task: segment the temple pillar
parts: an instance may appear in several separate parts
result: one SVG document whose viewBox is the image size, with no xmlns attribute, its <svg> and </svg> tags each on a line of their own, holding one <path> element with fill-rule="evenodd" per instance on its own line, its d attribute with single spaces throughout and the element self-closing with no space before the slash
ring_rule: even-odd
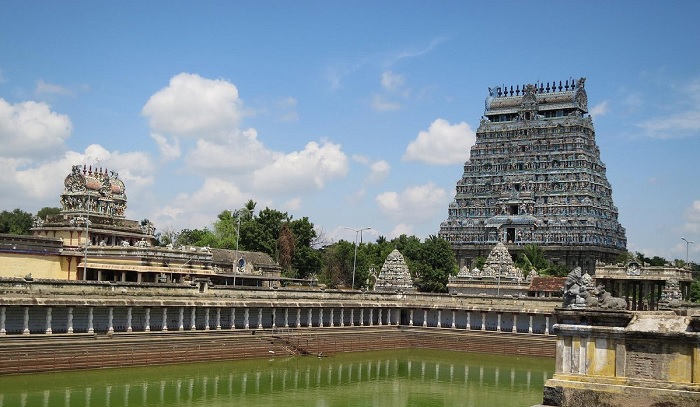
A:
<svg viewBox="0 0 700 407">
<path fill-rule="evenodd" d="M 329 318 L 330 322 L 330 327 L 334 327 L 334 308 L 331 308 L 330 310 L 330 314 Z"/>
<path fill-rule="evenodd" d="M 386 312 L 387 316 L 386 323 L 388 325 L 392 325 L 392 313 L 393 309 L 391 308 L 387 308 Z"/>
<path fill-rule="evenodd" d="M 231 324 L 230 329 L 233 330 L 235 329 L 235 307 L 231 307 L 231 312 L 230 316 Z"/>
<path fill-rule="evenodd" d="M 145 309 L 145 327 L 144 331 L 146 332 L 150 332 L 150 309 L 151 308 L 147 307 Z"/>
<path fill-rule="evenodd" d="M 285 308 L 284 317 L 284 327 L 287 328 L 289 327 L 288 319 L 289 315 L 288 310 L 289 312 L 289 308 Z"/>
<path fill-rule="evenodd" d="M 263 329 L 262 313 L 263 309 L 262 308 L 258 308 L 258 321 L 257 328 L 259 329 Z"/>
<path fill-rule="evenodd" d="M 205 307 L 205 325 L 204 330 L 206 331 L 210 330 L 210 307 Z"/>
<path fill-rule="evenodd" d="M 271 311 L 272 317 L 271 324 L 271 328 L 274 329 L 276 328 L 276 309 L 274 306 Z"/>
<path fill-rule="evenodd" d="M 168 331 L 167 314 L 167 307 L 163 307 L 162 310 L 162 331 Z"/>
<path fill-rule="evenodd" d="M 427 309 L 424 309 L 423 312 L 423 321 L 422 325 L 423 327 L 427 327 L 428 326 L 427 319 L 427 313 L 428 313 Z"/>
<path fill-rule="evenodd" d="M 52 319 L 52 307 L 47 307 L 46 310 L 46 317 L 45 334 L 52 334 L 52 329 L 51 325 Z"/>
<path fill-rule="evenodd" d="M 178 324 L 178 331 L 184 331 L 184 307 L 179 307 Z"/>
<path fill-rule="evenodd" d="M 341 308 L 340 311 L 340 326 L 343 327 L 345 326 L 344 319 L 344 308 Z"/>
<path fill-rule="evenodd" d="M 439 309 L 438 312 L 437 323 L 437 327 L 440 328 L 442 327 L 441 321 L 442 317 L 442 309 Z"/>
<path fill-rule="evenodd" d="M 549 333 L 550 316 L 548 314 L 545 318 L 545 335 L 549 335 L 550 331 Z"/>
<path fill-rule="evenodd" d="M 307 327 L 311 327 L 313 326 L 312 319 L 312 308 L 308 308 L 307 317 Z"/>
<path fill-rule="evenodd" d="M 112 334 L 113 333 L 114 333 L 113 319 L 114 317 L 114 311 L 113 307 L 109 307 L 108 310 L 108 333 Z"/>
<path fill-rule="evenodd" d="M 190 329 L 192 330 L 196 330 L 196 306 L 193 306 L 191 309 L 190 320 Z"/>
<path fill-rule="evenodd" d="M 409 316 L 409 326 L 413 326 L 414 309 L 410 309 Z"/>
<path fill-rule="evenodd" d="M 24 307 L 23 325 L 23 329 L 22 334 L 26 335 L 30 334 L 29 325 L 29 307 Z"/>
<path fill-rule="evenodd" d="M 453 329 L 457 328 L 456 327 L 456 310 L 452 310 L 451 327 Z"/>
<path fill-rule="evenodd" d="M 531 314 L 529 314 L 528 332 L 528 333 L 532 334 L 533 332 L 533 315 Z"/>
<path fill-rule="evenodd" d="M 97 273 L 97 281 L 103 281 L 103 272 L 102 270 L 98 270 Z"/>
<path fill-rule="evenodd" d="M 351 308 L 350 311 L 350 325 L 351 327 L 355 326 L 354 319 L 354 308 Z"/>
<path fill-rule="evenodd" d="M 67 332 L 68 334 L 72 334 L 74 330 L 73 329 L 73 307 L 68 307 L 67 326 Z M 0 334 L 2 334 L 2 331 L 0 331 Z"/>
<path fill-rule="evenodd" d="M 481 329 L 482 331 L 486 331 L 486 312 L 481 311 Z"/>
<path fill-rule="evenodd" d="M 127 327 L 126 331 L 128 332 L 132 332 L 132 307 L 127 307 L 127 319 L 126 323 Z M 72 313 L 70 314 L 71 318 L 70 318 L 72 321 Z"/>
<path fill-rule="evenodd" d="M 0 307 L 0 336 L 5 336 L 6 334 L 6 308 L 7 307 L 4 306 Z"/>
<path fill-rule="evenodd" d="M 88 327 L 87 332 L 90 333 L 94 333 L 93 319 L 94 317 L 94 307 L 88 307 Z"/>
<path fill-rule="evenodd" d="M 382 324 L 383 310 L 382 308 L 378 308 L 378 312 L 377 310 L 378 316 L 378 325 L 381 326 Z"/>
<path fill-rule="evenodd" d="M 360 308 L 360 326 L 364 326 L 364 308 Z"/>
<path fill-rule="evenodd" d="M 301 327 L 301 308 L 297 308 L 296 311 L 296 327 L 299 328 Z"/>
<path fill-rule="evenodd" d="M 513 325 L 511 331 L 511 332 L 516 333 L 517 333 L 517 318 L 518 314 L 517 313 L 513 313 Z"/>
<path fill-rule="evenodd" d="M 217 307 L 216 309 L 215 320 L 216 318 L 215 330 L 221 330 L 221 311 L 220 307 Z"/>
<path fill-rule="evenodd" d="M 374 324 L 374 310 L 375 309 L 371 308 L 369 310 L 369 326 L 373 326 Z"/>
<path fill-rule="evenodd" d="M 248 330 L 250 326 L 249 323 L 249 309 L 247 306 L 244 310 L 244 329 Z"/>
<path fill-rule="evenodd" d="M 498 314 L 497 312 L 497 327 L 496 331 L 499 332 L 501 332 L 502 314 L 500 311 Z"/>
<path fill-rule="evenodd" d="M 318 326 L 320 327 L 324 327 L 323 318 L 323 307 L 320 307 L 319 310 L 319 317 Z"/>
<path fill-rule="evenodd" d="M 467 330 L 471 330 L 471 311 L 466 311 L 466 315 L 467 319 L 466 324 L 466 328 Z"/>
</svg>

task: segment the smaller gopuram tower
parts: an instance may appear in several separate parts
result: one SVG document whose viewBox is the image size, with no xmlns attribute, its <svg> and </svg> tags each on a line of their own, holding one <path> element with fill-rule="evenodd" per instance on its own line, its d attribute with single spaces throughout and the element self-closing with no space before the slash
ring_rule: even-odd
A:
<svg viewBox="0 0 700 407">
<path fill-rule="evenodd" d="M 606 168 L 601 160 L 592 120 L 588 113 L 585 78 L 556 82 L 492 87 L 485 102 L 485 110 L 461 178 L 457 183 L 455 199 L 449 204 L 447 220 L 441 223 L 439 236 L 451 242 L 460 267 L 471 267 L 475 257 L 486 257 L 497 242 L 504 243 L 512 255 L 517 256 L 526 244 L 539 244 L 550 261 L 570 268 L 579 267 L 594 274 L 596 262 L 611 263 L 626 247 L 625 230 L 618 221 L 618 211 L 612 200 L 612 188 L 606 177 Z"/>
</svg>

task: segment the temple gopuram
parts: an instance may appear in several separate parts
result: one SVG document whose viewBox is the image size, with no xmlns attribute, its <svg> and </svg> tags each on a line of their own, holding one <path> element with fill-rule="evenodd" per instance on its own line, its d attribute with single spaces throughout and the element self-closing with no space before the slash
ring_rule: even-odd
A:
<svg viewBox="0 0 700 407">
<path fill-rule="evenodd" d="M 449 205 L 447 220 L 441 223 L 439 236 L 450 241 L 460 267 L 471 267 L 475 257 L 486 257 L 497 242 L 503 242 L 513 256 L 517 256 L 525 244 L 535 244 L 541 247 L 550 261 L 570 268 L 579 267 L 594 274 L 596 262 L 612 263 L 626 248 L 625 230 L 618 221 L 618 211 L 612 200 L 612 188 L 606 177 L 606 167 L 601 160 L 592 120 L 588 112 L 585 78 L 555 82 L 490 88 L 485 103 L 485 110 L 461 178 L 457 183 L 455 199 Z"/>
</svg>

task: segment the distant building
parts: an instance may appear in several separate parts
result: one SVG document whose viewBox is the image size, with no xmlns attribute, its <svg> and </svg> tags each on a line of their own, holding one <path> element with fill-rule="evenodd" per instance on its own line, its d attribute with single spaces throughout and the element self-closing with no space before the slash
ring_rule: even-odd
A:
<svg viewBox="0 0 700 407">
<path fill-rule="evenodd" d="M 124 214 L 127 204 L 124 183 L 115 172 L 83 166 L 73 166 L 71 173 L 65 178 L 59 215 L 49 215 L 46 220 L 36 219 L 31 236 L 0 235 L 0 277 L 21 277 L 43 279 L 109 281 L 144 283 L 177 283 L 203 281 L 224 285 L 240 285 L 268 287 L 281 285 L 281 268 L 269 255 L 262 253 L 189 246 L 156 246 L 155 227 L 149 220 L 139 221 L 125 219 Z"/>
<path fill-rule="evenodd" d="M 625 230 L 618 221 L 618 211 L 612 200 L 612 189 L 606 177 L 606 167 L 601 160 L 591 117 L 586 115 L 588 111 L 585 78 L 567 81 L 490 88 L 485 104 L 485 110 L 461 178 L 457 183 L 455 199 L 449 204 L 448 217 L 440 226 L 439 236 L 450 241 L 460 267 L 471 267 L 475 257 L 486 257 L 496 243 L 503 242 L 515 257 L 527 243 L 540 245 L 549 260 L 571 269 L 578 266 L 590 273 L 594 272 L 596 262 L 612 263 L 626 248 Z"/>
</svg>

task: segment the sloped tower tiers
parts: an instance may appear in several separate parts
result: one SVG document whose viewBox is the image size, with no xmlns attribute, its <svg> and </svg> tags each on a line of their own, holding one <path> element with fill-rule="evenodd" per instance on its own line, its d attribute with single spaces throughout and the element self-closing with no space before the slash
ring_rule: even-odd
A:
<svg viewBox="0 0 700 407">
<path fill-rule="evenodd" d="M 469 267 L 477 256 L 487 256 L 494 243 L 503 242 L 515 257 L 525 244 L 536 244 L 543 248 L 548 259 L 570 268 L 579 266 L 593 274 L 597 261 L 611 263 L 626 247 L 625 230 L 618 221 L 618 211 L 612 200 L 612 189 L 606 177 L 606 167 L 601 161 L 592 121 L 588 113 L 585 78 L 555 82 L 490 88 L 485 103 L 485 110 L 461 178 L 457 183 L 455 200 L 449 204 L 448 219 L 441 223 L 439 236 L 451 242 L 460 267 Z"/>
<path fill-rule="evenodd" d="M 394 291 L 398 290 L 405 291 L 413 291 L 414 289 L 413 283 L 410 274 L 409 269 L 402 254 L 395 248 L 387 257 L 383 265 L 375 285 L 375 290 L 382 291 Z"/>
</svg>

